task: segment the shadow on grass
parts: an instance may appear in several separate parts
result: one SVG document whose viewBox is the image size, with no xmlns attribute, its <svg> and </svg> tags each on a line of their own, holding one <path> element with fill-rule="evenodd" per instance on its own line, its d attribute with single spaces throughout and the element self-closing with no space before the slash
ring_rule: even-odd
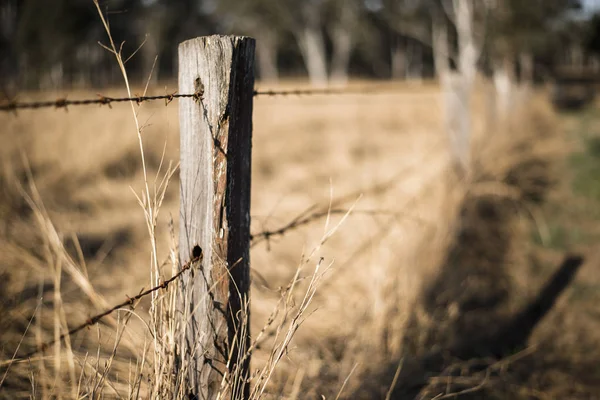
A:
<svg viewBox="0 0 600 400">
<path fill-rule="evenodd" d="M 573 361 L 568 354 L 554 354 L 554 364 L 550 365 L 547 354 L 535 352 L 528 348 L 528 341 L 534 329 L 553 307 L 557 299 L 571 283 L 584 260 L 579 255 L 568 255 L 534 297 L 514 311 L 516 287 L 511 277 L 512 268 L 529 268 L 529 265 L 515 265 L 510 255 L 514 247 L 523 245 L 524 238 L 512 229 L 519 215 L 518 206 L 513 200 L 491 195 L 480 196 L 468 195 L 462 203 L 459 229 L 438 275 L 423 290 L 407 326 L 403 346 L 403 366 L 395 382 L 393 378 L 398 365 L 398 360 L 388 363 L 378 380 L 394 387 L 390 399 L 477 398 L 531 398 L 522 394 L 533 374 L 541 368 L 545 370 L 561 367 L 567 371 Z M 525 202 L 542 203 L 551 184 L 551 180 L 541 161 L 528 161 L 518 165 L 507 174 L 505 183 L 519 188 Z M 381 391 L 377 392 L 373 385 L 367 384 L 357 396 L 364 398 L 379 398 L 385 396 Z"/>
</svg>

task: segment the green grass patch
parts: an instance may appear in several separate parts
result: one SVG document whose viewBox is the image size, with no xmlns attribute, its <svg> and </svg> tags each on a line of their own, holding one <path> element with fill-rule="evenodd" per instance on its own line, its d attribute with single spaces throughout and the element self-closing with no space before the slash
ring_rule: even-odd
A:
<svg viewBox="0 0 600 400">
<path fill-rule="evenodd" d="M 568 179 L 571 192 L 567 195 L 568 201 L 563 197 L 561 201 L 544 205 L 545 225 L 541 227 L 537 226 L 532 229 L 531 238 L 536 245 L 546 248 L 560 250 L 567 250 L 576 245 L 583 245 L 592 244 L 599 239 L 600 230 L 596 228 L 596 221 L 600 220 L 600 113 L 594 109 L 588 109 L 576 115 L 570 115 L 565 118 L 575 118 L 571 122 L 572 130 L 568 134 L 578 139 L 580 143 L 579 149 L 568 156 L 565 165 L 564 177 Z"/>
<path fill-rule="evenodd" d="M 572 187 L 575 194 L 581 195 L 598 203 L 600 208 L 600 137 L 583 137 L 584 145 L 584 150 L 570 155 L 569 164 L 574 174 L 573 176 Z"/>
<path fill-rule="evenodd" d="M 585 232 L 577 226 L 570 227 L 558 222 L 553 222 L 548 225 L 546 232 L 542 232 L 538 229 L 533 229 L 532 234 L 532 239 L 535 244 L 542 247 L 554 249 L 567 250 L 573 245 L 587 242 L 589 238 Z"/>
</svg>

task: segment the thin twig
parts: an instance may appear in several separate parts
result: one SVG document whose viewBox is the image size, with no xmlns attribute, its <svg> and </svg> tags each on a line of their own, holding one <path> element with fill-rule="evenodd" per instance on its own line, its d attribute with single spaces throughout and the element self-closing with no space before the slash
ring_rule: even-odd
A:
<svg viewBox="0 0 600 400">
<path fill-rule="evenodd" d="M 21 337 L 13 355 L 12 360 L 15 360 L 17 352 L 18 352 L 23 341 L 30 327 L 33 320 L 37 314 L 39 308 L 42 302 L 42 298 L 40 298 L 32 315 L 26 327 L 25 331 Z M 7 376 L 9 371 L 12 364 L 13 363 L 9 363 L 7 368 L 4 373 L 2 378 L 0 381 L 0 388 L 2 388 L 4 382 Z"/>
<path fill-rule="evenodd" d="M 477 385 L 457 392 L 446 393 L 446 394 L 441 393 L 434 397 L 433 400 L 438 400 L 450 398 L 456 398 L 462 395 L 477 392 L 483 389 L 490 379 L 491 374 L 491 370 L 488 368 L 486 371 L 485 375 L 481 382 Z"/>
<path fill-rule="evenodd" d="M 339 400 L 340 397 L 342 393 L 350 378 L 354 372 L 357 367 L 358 367 L 359 363 L 356 363 L 353 367 L 352 369 L 343 382 L 343 383 L 335 399 L 335 400 Z"/>
<path fill-rule="evenodd" d="M 404 358 L 401 358 L 397 368 L 391 384 L 386 395 L 385 400 L 390 400 L 392 396 L 394 390 L 401 372 L 404 362 Z"/>
</svg>

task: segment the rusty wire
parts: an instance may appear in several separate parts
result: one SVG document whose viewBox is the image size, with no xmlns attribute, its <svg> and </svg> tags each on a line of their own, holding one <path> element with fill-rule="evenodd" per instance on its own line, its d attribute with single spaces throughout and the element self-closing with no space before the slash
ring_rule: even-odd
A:
<svg viewBox="0 0 600 400">
<path fill-rule="evenodd" d="M 10 101 L 0 105 L 0 111 L 9 112 L 15 112 L 22 109 L 62 108 L 66 109 L 71 106 L 90 105 L 94 104 L 111 106 L 112 103 L 116 103 L 133 101 L 139 104 L 144 102 L 158 100 L 165 100 L 165 106 L 177 98 L 192 98 L 197 101 L 202 99 L 203 91 L 192 94 L 174 94 L 151 96 L 121 97 L 109 97 L 98 94 L 98 98 L 92 99 L 69 100 L 65 98 L 61 98 L 51 101 L 44 101 L 24 102 Z M 89 318 L 84 322 L 62 334 L 57 338 L 41 344 L 35 349 L 13 361 L 26 360 L 37 354 L 45 351 L 52 345 L 97 323 L 105 317 L 124 307 L 135 308 L 137 302 L 148 295 L 162 289 L 166 289 L 168 285 L 179 278 L 197 262 L 202 262 L 202 254 L 198 255 L 194 254 L 192 259 L 182 266 L 179 272 L 156 287 L 141 291 L 138 295 L 132 297 L 104 311 Z M 262 241 L 269 241 L 272 237 L 285 235 L 289 231 L 329 215 L 333 214 L 346 213 L 346 210 L 335 209 L 326 211 L 318 211 L 311 214 L 303 213 L 284 226 L 272 231 L 264 231 L 249 236 L 253 246 Z M 252 96 L 295 96 L 368 93 L 368 91 L 360 91 L 344 89 L 295 89 L 293 90 L 274 90 L 254 91 Z"/>
<path fill-rule="evenodd" d="M 89 318 L 85 321 L 56 338 L 41 344 L 35 349 L 13 361 L 27 360 L 37 354 L 46 351 L 51 345 L 79 332 L 84 329 L 97 323 L 105 317 L 124 307 L 135 308 L 137 302 L 143 298 L 159 290 L 168 288 L 169 284 L 178 279 L 188 270 L 192 268 L 195 264 L 201 264 L 204 256 L 199 246 L 196 246 L 190 260 L 182 266 L 180 270 L 170 278 L 162 282 L 161 284 L 146 290 L 141 290 L 138 295 L 131 297 L 127 296 L 126 300 L 104 311 Z M 288 223 L 278 229 L 271 231 L 265 231 L 250 235 L 251 247 L 263 241 L 269 241 L 272 237 L 285 235 L 289 231 L 293 230 L 328 215 L 345 213 L 349 212 L 348 210 L 338 209 L 323 211 L 316 211 L 311 207 Z"/>
<path fill-rule="evenodd" d="M 131 297 L 127 296 L 126 300 L 108 309 L 89 318 L 85 321 L 59 336 L 58 338 L 50 340 L 36 347 L 35 349 L 13 361 L 27 360 L 39 353 L 45 352 L 51 345 L 77 333 L 97 323 L 104 318 L 121 308 L 126 307 L 135 308 L 137 302 L 143 298 L 161 289 L 165 289 L 174 281 L 178 279 L 188 270 L 198 263 L 202 263 L 203 257 L 203 253 L 199 246 L 196 246 L 190 260 L 182 266 L 180 270 L 170 278 L 162 282 L 161 284 L 146 290 L 142 289 L 138 295 Z M 312 208 L 300 215 L 284 226 L 273 231 L 265 231 L 250 235 L 251 247 L 264 240 L 269 241 L 269 239 L 275 236 L 282 236 L 289 231 L 323 217 L 328 214 L 335 214 L 343 212 L 345 210 L 330 210 L 327 212 L 315 212 L 309 215 L 308 213 Z"/>
<path fill-rule="evenodd" d="M 112 103 L 128 102 L 132 101 L 140 104 L 144 102 L 158 100 L 165 100 L 165 106 L 177 98 L 192 98 L 196 100 L 201 99 L 203 94 L 201 91 L 193 94 L 173 94 L 150 96 L 118 97 L 111 97 L 98 94 L 98 97 L 94 99 L 87 99 L 69 100 L 66 98 L 59 98 L 55 100 L 44 101 L 24 102 L 10 101 L 0 105 L 0 111 L 9 112 L 23 109 L 60 108 L 66 109 L 71 106 L 91 105 L 95 104 L 100 105 L 106 105 L 110 107 Z"/>
<path fill-rule="evenodd" d="M 315 210 L 311 207 L 297 216 L 286 224 L 276 229 L 270 230 L 266 230 L 250 235 L 251 247 L 252 247 L 264 241 L 270 242 L 270 239 L 276 237 L 283 236 L 288 232 L 328 216 L 336 214 L 345 214 L 349 212 L 349 210 L 342 209 L 322 210 Z"/>
<path fill-rule="evenodd" d="M 105 96 L 98 93 L 97 98 L 89 99 L 80 99 L 70 100 L 65 97 L 52 100 L 25 102 L 21 102 L 14 100 L 6 101 L 0 104 L 0 112 L 15 112 L 19 110 L 30 109 L 41 109 L 45 108 L 66 109 L 72 106 L 95 105 L 105 105 L 111 107 L 112 103 L 133 102 L 140 104 L 144 102 L 159 100 L 165 100 L 165 105 L 167 105 L 177 98 L 191 98 L 198 100 L 202 98 L 204 92 L 199 92 L 192 94 L 179 94 L 175 93 L 171 94 L 150 96 L 116 97 Z M 326 95 L 370 94 L 380 93 L 374 88 L 317 88 L 313 89 L 270 90 L 253 90 L 253 97 L 297 96 Z"/>
<path fill-rule="evenodd" d="M 182 266 L 180 270 L 170 278 L 162 282 L 161 284 L 146 290 L 142 289 L 138 295 L 131 297 L 127 296 L 126 300 L 108 309 L 89 318 L 85 321 L 59 336 L 58 338 L 50 340 L 36 347 L 35 349 L 13 361 L 27 360 L 39 353 L 43 353 L 51 346 L 57 342 L 61 342 L 66 338 L 75 334 L 97 323 L 105 317 L 124 307 L 135 308 L 137 302 L 143 298 L 161 289 L 167 289 L 170 283 L 180 278 L 184 272 L 190 269 L 197 263 L 202 263 L 203 257 L 203 253 L 199 246 L 196 246 L 190 260 Z M 302 214 L 284 226 L 274 231 L 265 231 L 249 236 L 253 246 L 263 240 L 268 240 L 274 236 L 281 236 L 289 231 L 323 217 L 322 211 L 308 215 Z M 336 213 L 341 212 L 341 210 L 330 210 L 329 213 Z"/>
<path fill-rule="evenodd" d="M 301 89 L 279 90 L 254 90 L 254 96 L 300 96 L 323 95 L 345 95 L 354 94 L 358 95 L 367 94 L 382 93 L 375 87 L 359 87 L 355 88 L 323 88 Z"/>
<path fill-rule="evenodd" d="M 124 301 L 104 311 L 89 318 L 84 322 L 62 334 L 58 338 L 45 342 L 38 346 L 33 350 L 18 359 L 12 361 L 26 360 L 39 353 L 46 351 L 54 343 L 62 341 L 66 338 L 79 332 L 82 330 L 95 324 L 105 317 L 122 308 L 128 306 L 132 309 L 134 309 L 138 301 L 150 294 L 162 289 L 166 289 L 172 282 L 181 277 L 184 272 L 190 269 L 197 264 L 201 264 L 203 259 L 202 250 L 197 253 L 195 248 L 193 257 L 181 267 L 180 271 L 168 279 L 164 281 L 159 285 L 146 290 L 141 290 L 139 294 L 133 297 L 129 297 Z"/>
</svg>

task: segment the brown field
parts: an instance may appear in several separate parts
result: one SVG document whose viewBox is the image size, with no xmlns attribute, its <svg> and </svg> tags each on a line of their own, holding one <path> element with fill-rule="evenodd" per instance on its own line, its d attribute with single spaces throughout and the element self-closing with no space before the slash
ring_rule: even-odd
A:
<svg viewBox="0 0 600 400">
<path fill-rule="evenodd" d="M 278 229 L 305 211 L 326 213 L 330 205 L 335 213 L 252 246 L 252 331 L 259 333 L 280 298 L 278 288 L 286 287 L 302 264 L 301 277 L 310 277 L 321 256 L 329 268 L 295 337 L 274 373 L 265 398 L 337 398 L 383 398 L 393 385 L 393 398 L 413 398 L 420 391 L 423 398 L 474 388 L 476 398 L 595 398 L 598 354 L 594 319 L 587 317 L 593 304 L 566 301 L 566 294 L 535 330 L 528 346 L 472 372 L 463 361 L 445 359 L 442 367 L 421 367 L 420 358 L 458 338 L 468 340 L 512 315 L 534 296 L 559 263 L 564 252 L 540 251 L 529 240 L 532 229 L 544 230 L 545 202 L 565 195 L 560 163 L 573 144 L 542 94 L 533 94 L 508 121 L 491 121 L 487 88 L 481 88 L 474 101 L 473 175 L 468 182 L 455 176 L 447 138 L 443 131 L 439 89 L 434 83 L 383 85 L 380 93 L 361 95 L 256 98 L 254 114 L 252 213 L 252 233 Z M 19 354 L 150 285 L 150 243 L 142 210 L 133 193 L 143 190 L 140 154 L 131 109 L 125 104 L 110 108 L 91 106 L 1 114 L 0 241 L 0 334 L 2 357 L 0 398 L 39 397 L 132 397 L 131 384 L 153 367 L 148 302 L 143 300 L 133 315 L 123 311 L 28 362 L 13 363 L 2 378 L 21 340 Z M 139 106 L 147 166 L 152 178 L 169 163 L 178 161 L 178 105 L 155 102 Z M 172 246 L 170 221 L 177 225 L 179 184 L 175 175 L 159 213 L 157 232 L 159 258 L 167 260 Z M 253 370 L 268 362 L 269 341 L 253 354 Z M 586 266 L 576 279 L 600 283 L 600 276 Z M 307 282 L 302 280 L 295 295 L 299 304 Z M 140 396 L 149 393 L 152 383 L 143 381 Z M 325 233 L 336 227 L 334 235 L 321 245 Z M 95 93 L 78 92 L 69 98 L 90 97 Z M 171 264 L 164 265 L 163 276 L 171 275 Z M 454 365 L 463 368 L 463 373 L 447 372 Z M 391 383 L 400 364 L 400 377 Z"/>
</svg>

